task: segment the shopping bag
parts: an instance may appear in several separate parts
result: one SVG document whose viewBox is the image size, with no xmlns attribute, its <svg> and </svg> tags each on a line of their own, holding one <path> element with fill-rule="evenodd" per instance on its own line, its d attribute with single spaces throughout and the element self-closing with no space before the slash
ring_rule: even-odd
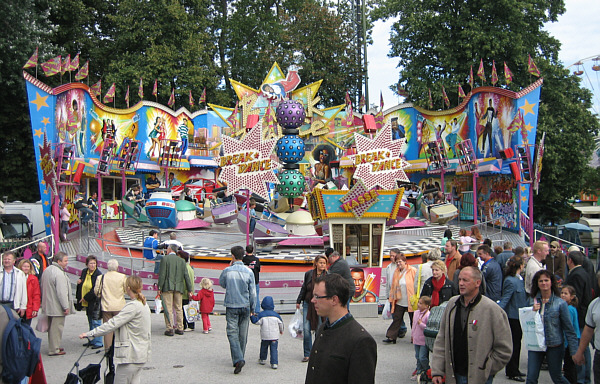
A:
<svg viewBox="0 0 600 384">
<path fill-rule="evenodd" d="M 543 322 L 539 311 L 533 311 L 531 307 L 519 308 L 519 318 L 523 333 L 525 345 L 528 351 L 546 351 L 544 328 Z"/>
<path fill-rule="evenodd" d="M 201 314 L 199 310 L 199 302 L 197 301 L 190 301 L 189 304 L 183 306 L 183 308 L 186 318 L 187 322 L 189 323 L 202 320 L 201 319 Z"/>
<path fill-rule="evenodd" d="M 301 339 L 303 339 L 303 317 L 302 313 L 300 309 L 296 309 L 295 313 L 288 327 L 288 329 L 292 338 Z"/>
<path fill-rule="evenodd" d="M 391 320 L 393 316 L 393 315 L 391 312 L 391 306 L 389 301 L 387 301 L 384 306 L 382 313 L 382 319 L 385 320 Z"/>
<path fill-rule="evenodd" d="M 46 315 L 44 312 L 40 311 L 37 316 L 38 320 L 36 326 L 36 330 L 44 333 L 48 332 L 48 328 L 49 328 L 48 324 L 48 320 Z"/>
<path fill-rule="evenodd" d="M 155 302 L 155 312 L 156 314 L 160 314 L 161 313 L 163 309 L 163 305 L 162 300 L 160 296 L 157 296 L 155 299 L 154 304 Z"/>
</svg>

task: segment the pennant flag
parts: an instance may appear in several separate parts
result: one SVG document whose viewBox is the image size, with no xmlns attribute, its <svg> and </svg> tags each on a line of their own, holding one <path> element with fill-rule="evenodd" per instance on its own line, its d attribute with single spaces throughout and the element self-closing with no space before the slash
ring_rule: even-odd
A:
<svg viewBox="0 0 600 384">
<path fill-rule="evenodd" d="M 116 90 L 115 83 L 113 83 L 104 97 L 103 101 L 105 104 L 111 102 L 113 102 Z"/>
<path fill-rule="evenodd" d="M 382 93 L 380 90 L 380 109 L 383 110 L 384 104 L 383 95 L 382 97 Z"/>
<path fill-rule="evenodd" d="M 450 106 L 450 102 L 445 90 L 445 88 L 442 84 L 442 94 L 443 100 L 446 106 L 448 107 Z"/>
<path fill-rule="evenodd" d="M 143 80 L 141 77 L 140 80 L 138 91 L 138 95 L 140 99 L 143 99 L 144 94 L 143 93 Z"/>
<path fill-rule="evenodd" d="M 61 70 L 61 56 L 58 56 L 48 61 L 41 64 L 41 66 L 44 72 L 45 76 L 49 77 L 54 75 L 60 72 Z"/>
<path fill-rule="evenodd" d="M 349 94 L 349 93 L 347 90 L 345 97 L 345 102 L 347 105 L 351 105 L 352 104 Z"/>
<path fill-rule="evenodd" d="M 75 76 L 75 80 L 78 81 L 83 79 L 87 77 L 88 76 L 89 68 L 89 61 L 86 61 L 86 62 L 80 69 Z M 100 92 L 97 94 L 100 95 Z"/>
<path fill-rule="evenodd" d="M 384 120 L 383 109 L 384 103 L 382 93 L 380 90 L 380 108 L 378 112 L 375 115 L 374 119 L 376 123 L 376 128 L 380 130 L 383 126 Z"/>
<path fill-rule="evenodd" d="M 469 80 L 469 84 L 472 90 L 474 86 L 474 77 L 473 73 L 472 64 L 470 68 Z"/>
<path fill-rule="evenodd" d="M 206 103 L 206 87 L 205 89 L 204 87 L 203 92 L 199 99 L 199 103 Z"/>
<path fill-rule="evenodd" d="M 486 81 L 485 76 L 483 64 L 483 62 L 481 58 L 479 68 L 477 72 L 478 77 L 484 82 Z"/>
<path fill-rule="evenodd" d="M 433 103 L 432 96 L 430 88 L 428 88 L 429 107 L 431 109 L 433 109 Z"/>
<path fill-rule="evenodd" d="M 531 58 L 529 54 L 528 55 L 528 73 L 529 73 L 537 77 L 541 76 L 540 75 L 540 73 L 536 65 L 532 59 Z"/>
<path fill-rule="evenodd" d="M 189 94 L 189 102 L 190 108 L 194 106 L 194 98 L 192 97 L 192 93 L 190 89 Z"/>
<path fill-rule="evenodd" d="M 342 123 L 347 127 L 352 127 L 354 122 L 353 110 L 352 106 L 352 102 L 349 95 L 349 94 L 348 90 L 346 93 L 345 100 L 347 106 L 346 107 L 346 118 L 344 122 Z"/>
<path fill-rule="evenodd" d="M 23 69 L 28 68 L 35 67 L 37 66 L 38 58 L 38 48 L 37 46 L 33 54 L 26 63 L 23 68 Z"/>
<path fill-rule="evenodd" d="M 466 96 L 463 89 L 462 88 L 461 84 L 459 82 L 458 89 L 458 96 L 461 98 L 465 98 Z"/>
<path fill-rule="evenodd" d="M 65 72 L 70 70 L 71 63 L 70 60 L 70 53 L 64 60 L 62 63 L 61 68 L 61 74 L 62 76 Z"/>
<path fill-rule="evenodd" d="M 239 103 L 237 100 L 236 103 L 234 110 L 231 115 L 227 118 L 227 121 L 232 125 L 234 129 L 237 129 L 238 117 L 238 107 Z"/>
<path fill-rule="evenodd" d="M 491 77 L 491 82 L 494 87 L 497 82 L 498 82 L 498 78 L 497 71 L 495 65 L 495 61 L 493 61 Z"/>
<path fill-rule="evenodd" d="M 506 84 L 507 85 L 508 85 L 512 82 L 513 78 L 512 72 L 510 70 L 506 63 L 504 61 L 504 73 Z"/>
<path fill-rule="evenodd" d="M 362 94 L 359 103 L 359 109 L 361 109 L 365 107 L 366 103 L 365 99 L 364 94 Z"/>
<path fill-rule="evenodd" d="M 69 71 L 74 71 L 78 69 L 79 67 L 80 54 L 78 53 L 74 59 L 72 60 L 71 61 L 69 69 Z"/>
<path fill-rule="evenodd" d="M 101 96 L 102 85 L 101 84 L 102 80 L 100 79 L 97 83 L 91 86 L 91 90 L 95 97 L 98 98 Z M 83 70 L 83 68 L 79 71 Z M 87 66 L 87 63 L 86 64 Z"/>
<path fill-rule="evenodd" d="M 521 113 L 521 109 L 519 109 L 517 114 L 509 126 L 508 129 L 509 132 L 513 133 L 524 127 L 524 122 L 523 117 Z"/>
<path fill-rule="evenodd" d="M 175 88 L 172 88 L 172 92 L 168 101 L 168 106 L 172 108 L 175 102 L 174 89 Z"/>
<path fill-rule="evenodd" d="M 158 93 L 157 88 L 158 90 L 157 85 L 157 79 L 155 79 L 155 82 L 153 88 L 152 95 L 157 96 L 157 91 Z"/>
<path fill-rule="evenodd" d="M 125 101 L 126 101 L 127 108 L 129 108 L 129 99 L 130 101 L 129 92 L 129 87 L 128 85 L 125 97 Z"/>
</svg>

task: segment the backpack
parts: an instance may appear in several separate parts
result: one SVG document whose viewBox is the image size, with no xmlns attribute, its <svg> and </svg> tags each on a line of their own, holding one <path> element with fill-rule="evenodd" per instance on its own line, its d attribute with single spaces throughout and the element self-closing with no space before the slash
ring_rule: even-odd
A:
<svg viewBox="0 0 600 384">
<path fill-rule="evenodd" d="M 424 330 L 424 335 L 426 340 L 426 344 L 430 352 L 433 352 L 433 345 L 440 329 L 441 321 L 447 305 L 448 300 L 437 306 L 430 309 L 430 314 L 426 326 Z"/>
<path fill-rule="evenodd" d="M 29 325 L 22 323 L 20 318 L 14 316 L 12 311 L 9 307 L 4 307 L 8 318 L 8 323 L 5 329 L 2 340 L 2 380 L 7 383 L 19 383 L 25 377 L 33 374 L 39 360 L 42 339 L 36 337 L 35 333 Z"/>
</svg>

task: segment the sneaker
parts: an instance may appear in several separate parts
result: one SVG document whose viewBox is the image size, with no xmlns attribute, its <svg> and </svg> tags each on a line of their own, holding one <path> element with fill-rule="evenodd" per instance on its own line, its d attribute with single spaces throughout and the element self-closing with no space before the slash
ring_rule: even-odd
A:
<svg viewBox="0 0 600 384">
<path fill-rule="evenodd" d="M 203 331 L 204 334 L 208 334 L 209 332 L 210 331 L 205 331 L 207 330 Z"/>
<path fill-rule="evenodd" d="M 258 362 L 259 364 L 264 365 L 266 364 L 266 360 L 263 360 L 259 359 Z"/>
<path fill-rule="evenodd" d="M 183 330 L 185 331 L 183 332 L 191 332 L 195 330 L 192 328 L 187 328 Z"/>
<path fill-rule="evenodd" d="M 276 364 L 271 364 L 271 368 L 273 369 L 277 369 L 278 367 L 278 365 Z"/>
<path fill-rule="evenodd" d="M 208 331 L 211 332 L 214 330 L 211 328 L 209 328 Z"/>
<path fill-rule="evenodd" d="M 417 381 L 418 375 L 412 375 L 410 380 L 413 381 Z"/>
</svg>

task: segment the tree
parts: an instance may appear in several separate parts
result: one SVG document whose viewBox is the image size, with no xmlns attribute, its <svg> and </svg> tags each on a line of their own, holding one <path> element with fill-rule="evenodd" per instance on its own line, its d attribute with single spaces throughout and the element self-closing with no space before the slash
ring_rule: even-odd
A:
<svg viewBox="0 0 600 384">
<path fill-rule="evenodd" d="M 507 0 L 503 2 L 439 0 L 406 1 L 387 0 L 375 15 L 382 18 L 397 17 L 398 21 L 392 27 L 390 56 L 399 58 L 400 75 L 398 83 L 409 92 L 409 100 L 426 106 L 428 87 L 435 91 L 445 85 L 451 99 L 457 105 L 456 84 L 466 84 L 470 66 L 476 71 L 481 59 L 488 65 L 486 69 L 489 81 L 489 63 L 495 60 L 498 68 L 505 61 L 513 73 L 513 82 L 507 89 L 517 90 L 533 82 L 527 71 L 527 55 L 531 54 L 544 77 L 539 110 L 537 135 L 540 139 L 542 132 L 546 132 L 546 149 L 539 196 L 534 199 L 534 219 L 541 222 L 558 221 L 564 214 L 567 200 L 583 188 L 582 174 L 586 168 L 593 148 L 593 137 L 600 129 L 598 121 L 588 109 L 591 105 L 591 94 L 581 87 L 578 80 L 562 67 L 558 61 L 559 42 L 542 29 L 545 23 L 555 21 L 565 10 L 564 1 L 542 0 Z M 476 86 L 482 83 L 476 80 Z"/>
</svg>

